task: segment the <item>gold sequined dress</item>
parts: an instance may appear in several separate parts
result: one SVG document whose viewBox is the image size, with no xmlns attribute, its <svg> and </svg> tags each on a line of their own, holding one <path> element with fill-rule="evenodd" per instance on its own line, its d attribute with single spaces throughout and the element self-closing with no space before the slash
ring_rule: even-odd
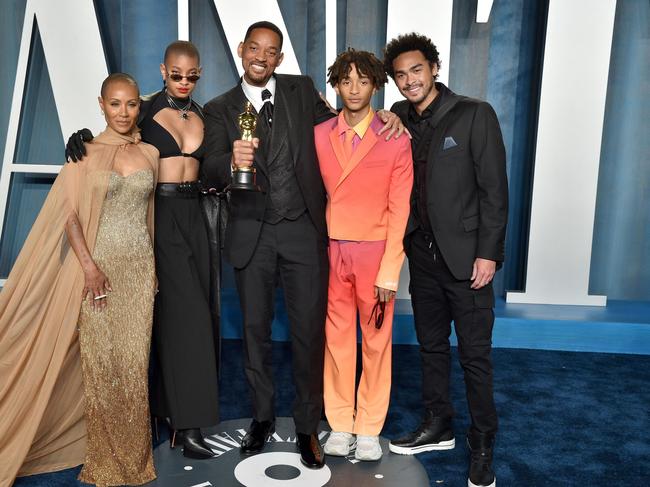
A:
<svg viewBox="0 0 650 487">
<path fill-rule="evenodd" d="M 102 210 L 93 257 L 96 264 L 106 275 L 113 290 L 108 295 L 106 308 L 101 312 L 93 311 L 88 301 L 83 302 L 79 319 L 79 334 L 85 397 L 85 410 L 87 425 L 87 450 L 84 466 L 79 476 L 81 481 L 102 486 L 125 485 L 139 485 L 155 479 L 152 451 L 147 379 L 155 286 L 155 275 L 153 249 L 146 223 L 148 198 L 153 188 L 153 175 L 151 170 L 140 170 L 126 176 L 111 173 L 106 199 Z"/>
</svg>

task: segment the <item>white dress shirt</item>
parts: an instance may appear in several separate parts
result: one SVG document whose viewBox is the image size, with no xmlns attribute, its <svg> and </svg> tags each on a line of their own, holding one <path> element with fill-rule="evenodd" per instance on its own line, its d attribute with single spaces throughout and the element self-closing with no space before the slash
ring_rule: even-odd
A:
<svg viewBox="0 0 650 487">
<path fill-rule="evenodd" d="M 274 100 L 276 84 L 276 80 L 273 75 L 268 81 L 265 87 L 258 87 L 250 84 L 242 77 L 241 85 L 244 93 L 248 100 L 251 102 L 257 113 L 259 113 L 263 105 L 262 92 L 264 89 L 268 89 L 271 93 L 270 101 L 274 104 Z"/>
</svg>

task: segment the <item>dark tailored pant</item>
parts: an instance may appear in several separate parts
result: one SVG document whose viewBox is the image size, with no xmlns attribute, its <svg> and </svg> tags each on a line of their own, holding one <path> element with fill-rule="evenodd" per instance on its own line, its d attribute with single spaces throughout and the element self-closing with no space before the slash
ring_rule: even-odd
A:
<svg viewBox="0 0 650 487">
<path fill-rule="evenodd" d="M 452 275 L 440 254 L 432 237 L 418 229 L 408 239 L 406 247 L 410 273 L 410 290 L 417 336 L 420 345 L 423 379 L 422 387 L 424 404 L 435 416 L 452 417 L 454 412 L 449 393 L 450 369 L 451 365 L 450 344 L 451 324 L 453 320 L 458 341 L 458 355 L 464 374 L 467 400 L 473 428 L 479 433 L 492 434 L 497 432 L 498 422 L 493 397 L 493 370 L 491 358 L 491 341 L 494 318 L 494 297 L 492 283 L 478 290 L 471 289 L 469 280 L 459 281 Z"/>
<path fill-rule="evenodd" d="M 307 213 L 303 214 L 294 221 L 284 219 L 275 224 L 263 223 L 257 245 L 251 260 L 244 268 L 234 269 L 243 318 L 244 356 L 245 371 L 252 397 L 254 419 L 261 421 L 272 420 L 275 416 L 274 403 L 275 399 L 272 368 L 271 323 L 273 319 L 276 287 L 278 278 L 283 289 L 290 330 L 292 353 L 293 378 L 296 394 L 293 406 L 294 422 L 298 433 L 315 434 L 321 417 L 322 403 L 324 347 L 324 329 L 327 301 L 328 267 L 327 242 L 319 236 Z"/>
<path fill-rule="evenodd" d="M 155 254 L 159 291 L 155 299 L 153 332 L 155 357 L 152 399 L 152 414 L 161 417 L 169 417 L 175 429 L 205 427 L 217 424 L 219 412 L 215 332 L 210 309 L 210 264 L 208 235 L 198 193 L 180 193 L 173 189 L 164 191 L 159 184 L 155 198 Z"/>
</svg>

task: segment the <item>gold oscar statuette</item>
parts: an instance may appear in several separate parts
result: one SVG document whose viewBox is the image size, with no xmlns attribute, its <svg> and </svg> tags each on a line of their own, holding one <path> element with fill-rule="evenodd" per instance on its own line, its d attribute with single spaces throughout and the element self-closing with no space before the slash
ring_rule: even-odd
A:
<svg viewBox="0 0 650 487">
<path fill-rule="evenodd" d="M 247 167 L 237 167 L 233 169 L 232 176 L 232 183 L 229 188 L 232 190 L 236 190 L 259 191 L 259 187 L 256 184 L 256 169 L 252 166 Z M 255 131 L 257 124 L 257 117 L 252 111 L 253 107 L 250 101 L 246 101 L 245 111 L 238 116 L 238 124 L 241 134 L 241 140 L 252 141 L 255 135 Z"/>
</svg>

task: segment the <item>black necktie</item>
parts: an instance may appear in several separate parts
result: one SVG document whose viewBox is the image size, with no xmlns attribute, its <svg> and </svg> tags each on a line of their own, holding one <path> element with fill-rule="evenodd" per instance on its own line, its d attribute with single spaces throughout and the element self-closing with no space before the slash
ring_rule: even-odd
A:
<svg viewBox="0 0 650 487">
<path fill-rule="evenodd" d="M 272 95 L 268 89 L 264 89 L 261 94 L 262 95 L 263 105 L 259 113 L 260 122 L 265 124 L 268 129 L 270 130 L 272 123 L 273 109 L 273 105 L 270 99 Z"/>
</svg>

